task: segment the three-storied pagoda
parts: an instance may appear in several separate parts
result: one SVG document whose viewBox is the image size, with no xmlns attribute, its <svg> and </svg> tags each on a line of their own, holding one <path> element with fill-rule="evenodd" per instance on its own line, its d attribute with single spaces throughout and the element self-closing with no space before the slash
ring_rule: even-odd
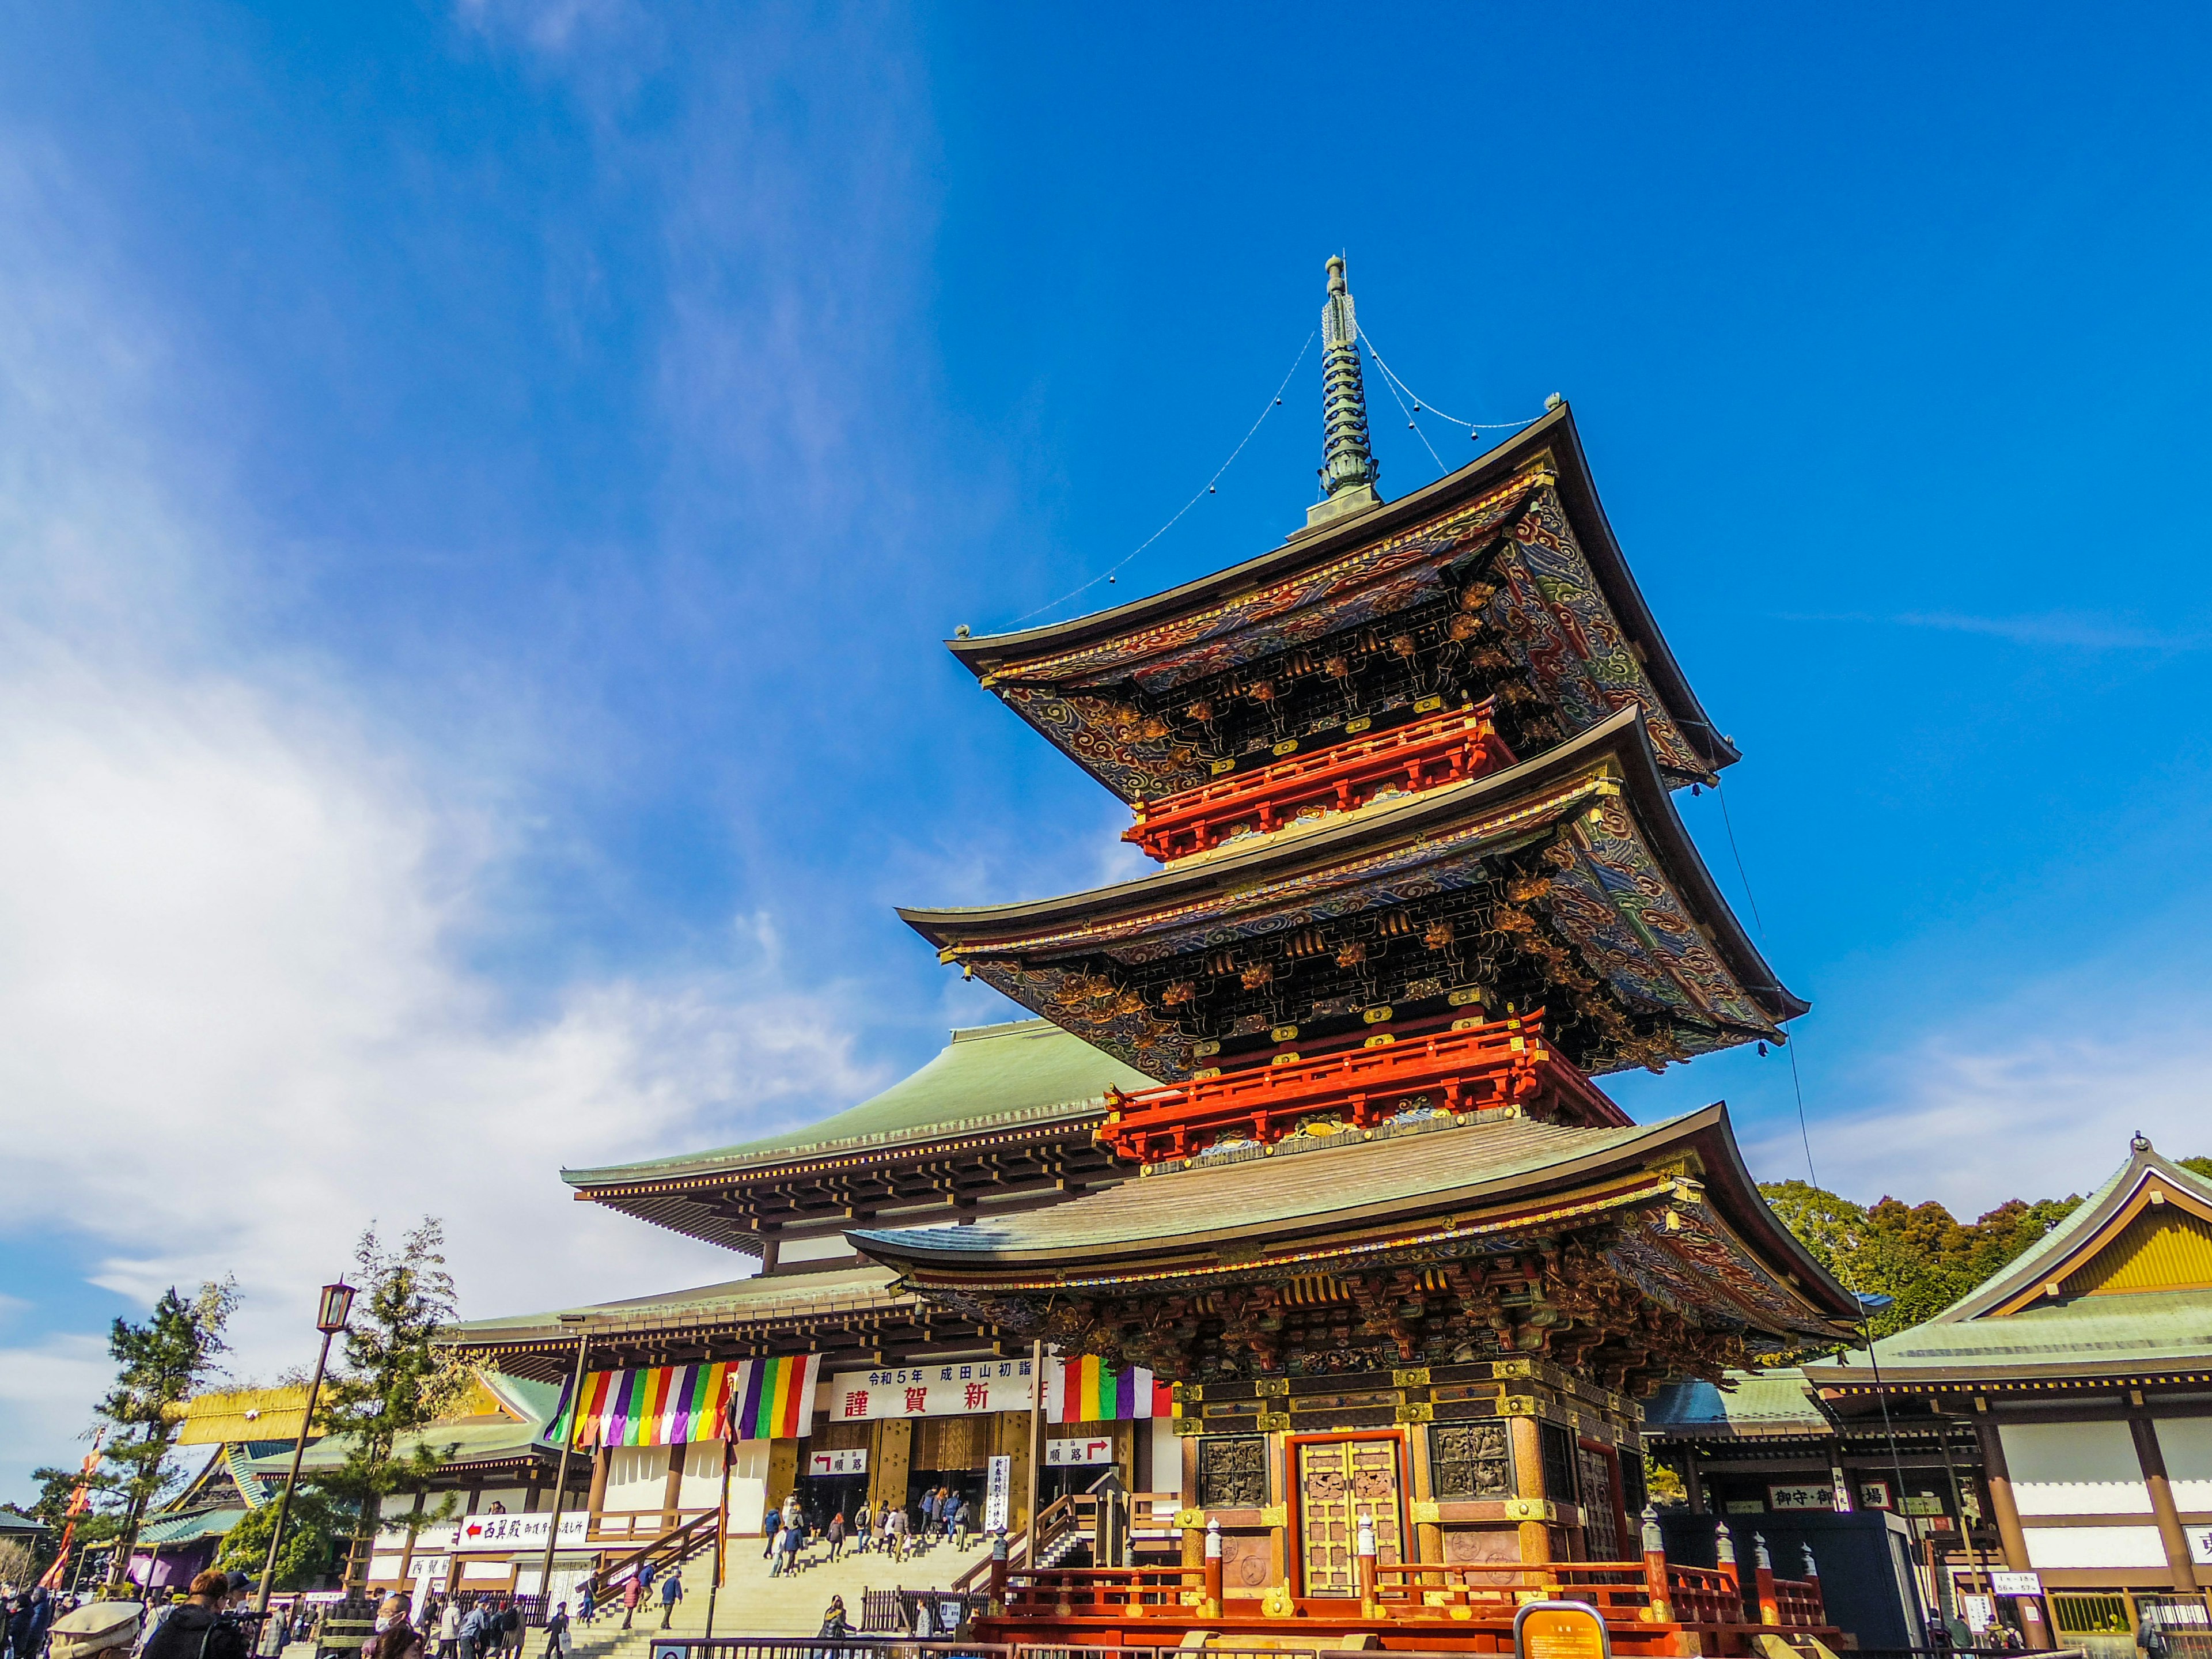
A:
<svg viewBox="0 0 2212 1659">
<path fill-rule="evenodd" d="M 1565 404 L 1475 463 L 1393 503 L 1377 495 L 1343 262 L 1328 262 L 1323 500 L 1274 551 L 1149 599 L 1071 623 L 951 645 L 981 683 L 1133 809 L 1128 838 L 1163 867 L 1145 879 L 1041 902 L 902 913 L 951 963 L 1158 1083 L 1112 1095 L 1097 1139 L 1139 1177 L 1061 1205 L 952 1227 L 857 1229 L 854 1242 L 949 1316 L 1173 1380 L 1182 1462 L 1181 1564 L 1014 1572 L 1006 1618 L 1030 1638 L 1161 1642 L 1171 1625 L 1254 1635 L 1279 1618 L 1399 1646 L 1506 1647 L 1516 1597 L 1563 1588 L 1600 1602 L 1625 1652 L 1740 1651 L 1765 1625 L 1820 1626 L 1818 1593 L 1788 1563 L 1695 1571 L 1644 1553 L 1638 1400 L 1671 1377 L 1714 1377 L 1753 1353 L 1843 1334 L 1857 1308 L 1758 1199 L 1720 1107 L 1638 1128 L 1591 1079 L 1764 1039 L 1806 1007 L 1770 971 L 1711 880 L 1670 799 L 1738 758 L 1696 702 L 1613 540 Z"/>
</svg>

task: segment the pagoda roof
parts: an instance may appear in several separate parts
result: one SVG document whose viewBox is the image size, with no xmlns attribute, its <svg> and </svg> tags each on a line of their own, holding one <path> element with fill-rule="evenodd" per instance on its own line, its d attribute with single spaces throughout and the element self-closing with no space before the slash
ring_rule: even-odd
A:
<svg viewBox="0 0 2212 1659">
<path fill-rule="evenodd" d="M 2032 1385 L 2078 1379 L 2188 1375 L 2192 1381 L 2212 1380 L 2212 1182 L 2164 1157 L 2138 1137 L 2125 1164 L 2040 1240 L 1966 1296 L 1928 1321 L 1875 1340 L 1872 1362 L 1863 1347 L 1805 1368 L 1814 1384 L 1843 1395 L 1874 1389 L 1878 1362 L 1881 1383 L 1892 1387 Z"/>
<path fill-rule="evenodd" d="M 1149 1087 L 1155 1079 L 1040 1018 L 954 1030 L 946 1047 L 921 1068 L 866 1101 L 797 1130 L 709 1151 L 599 1168 L 562 1170 L 562 1179 L 587 1200 L 708 1242 L 757 1254 L 759 1216 L 733 1211 L 718 1201 L 730 1192 L 835 1179 L 856 1170 L 1003 1146 L 1073 1136 L 1087 1146 L 1089 1127 L 1103 1118 L 1106 1092 Z"/>
<path fill-rule="evenodd" d="M 957 1228 L 855 1231 L 854 1243 L 923 1290 L 1101 1291 L 1177 1278 L 1201 1289 L 1256 1270 L 1332 1271 L 1379 1255 L 1403 1262 L 1413 1245 L 1529 1237 L 1687 1194 L 1701 1212 L 1698 1225 L 1677 1220 L 1648 1231 L 1622 1223 L 1640 1273 L 1687 1303 L 1724 1309 L 1729 1320 L 1764 1330 L 1827 1333 L 1857 1304 L 1766 1208 L 1741 1161 L 1723 1105 L 1647 1127 L 1572 1128 L 1501 1112 L 1448 1127 L 1432 1119 L 1364 1136 L 1328 1136 L 1276 1144 L 1273 1156 L 1175 1166 L 1053 1209 Z M 1697 1259 L 1668 1257 L 1668 1249 L 1687 1248 Z"/>
<path fill-rule="evenodd" d="M 1645 1405 L 1643 1425 L 1646 1438 L 1748 1439 L 1796 1438 L 1833 1434 L 1834 1426 L 1810 1391 L 1805 1371 L 1798 1366 L 1764 1370 L 1729 1372 L 1724 1387 L 1702 1379 L 1686 1379 L 1663 1385 Z"/>
<path fill-rule="evenodd" d="M 1688 1053 L 1779 1035 L 1778 1026 L 1808 1006 L 1783 987 L 1730 909 L 1675 811 L 1640 708 L 1632 705 L 1577 737 L 1517 766 L 1243 842 L 1206 860 L 1192 860 L 1128 883 L 1065 896 L 989 907 L 899 911 L 939 951 L 1048 1018 L 1084 1022 L 1084 1038 L 1164 1081 L 1188 1080 L 1194 1058 L 1190 1038 L 1148 1012 L 1097 1018 L 1054 996 L 1066 974 L 1051 961 L 1098 951 L 1130 963 L 1269 934 L 1480 879 L 1483 859 L 1535 843 L 1595 811 L 1601 834 L 1554 882 L 1572 890 L 1553 909 L 1592 967 L 1631 1006 L 1665 1012 Z M 1626 812 L 1605 810 L 1617 798 Z"/>
<path fill-rule="evenodd" d="M 1683 776 L 1710 775 L 1740 757 L 1705 713 L 1638 587 L 1602 508 L 1570 408 L 1564 404 L 1473 462 L 1398 501 L 1289 538 L 1275 550 L 1168 590 L 1091 615 L 1025 630 L 946 641 L 951 651 L 988 687 L 1000 687 L 1022 716 L 1126 800 L 1189 787 L 1167 760 L 1169 740 L 1118 740 L 1098 726 L 1106 711 L 1066 701 L 1068 694 L 1131 683 L 1159 690 L 1390 615 L 1441 584 L 1446 567 L 1522 514 L 1540 491 L 1555 498 L 1565 530 L 1556 567 L 1542 573 L 1553 618 L 1541 623 L 1545 641 L 1522 641 L 1522 667 L 1579 726 L 1635 701 L 1650 708 L 1668 770 Z"/>
</svg>

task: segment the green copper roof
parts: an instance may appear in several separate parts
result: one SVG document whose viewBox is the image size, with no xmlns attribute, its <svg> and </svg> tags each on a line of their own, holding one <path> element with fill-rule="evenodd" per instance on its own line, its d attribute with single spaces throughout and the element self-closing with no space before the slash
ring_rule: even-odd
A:
<svg viewBox="0 0 2212 1659">
<path fill-rule="evenodd" d="M 452 1464 L 503 1462 L 527 1457 L 538 1450 L 555 1450 L 538 1437 L 542 1424 L 520 1424 L 501 1416 L 470 1419 L 441 1423 L 401 1436 L 396 1451 L 403 1456 L 420 1446 L 428 1446 Z M 301 1457 L 302 1471 L 313 1473 L 334 1469 L 343 1462 L 349 1443 L 349 1436 L 332 1434 L 310 1443 Z M 250 1467 L 256 1474 L 283 1477 L 292 1456 L 289 1449 L 273 1456 L 255 1460 Z"/>
<path fill-rule="evenodd" d="M 1962 1373 L 1987 1377 L 2205 1364 L 2212 1352 L 2212 1291 L 2185 1290 L 2078 1296 L 2038 1301 L 2009 1315 L 1992 1311 L 2040 1282 L 2108 1224 L 2150 1176 L 2212 1204 L 2212 1182 L 2160 1156 L 2138 1137 L 2127 1162 L 2046 1235 L 1991 1278 L 1930 1320 L 1876 1340 L 1874 1350 L 1885 1374 Z M 1863 1347 L 1805 1367 L 1814 1385 L 1871 1379 L 1867 1353 Z"/>
<path fill-rule="evenodd" d="M 1822 1435 L 1831 1431 L 1832 1425 L 1808 1390 L 1806 1374 L 1801 1368 L 1790 1367 L 1763 1371 L 1729 1371 L 1727 1389 L 1702 1380 L 1680 1381 L 1662 1387 L 1645 1407 L 1644 1433 L 1662 1437 L 1670 1434 L 1760 1437 Z"/>
<path fill-rule="evenodd" d="M 2203 1366 L 2212 1353 L 2212 1291 L 2181 1291 L 2078 1297 L 2052 1305 L 2037 1305 L 2012 1315 L 1948 1322 L 1937 1319 L 1881 1339 L 1875 1346 L 1884 1370 L 1982 1369 L 1995 1376 L 2028 1368 L 2094 1364 L 2100 1368 L 2184 1362 Z M 1867 1365 L 1864 1349 L 1807 1366 L 1807 1376 L 1818 1383 L 1827 1368 L 1857 1370 Z"/>
<path fill-rule="evenodd" d="M 1156 1081 L 1043 1020 L 1024 1021 L 953 1031 L 949 1045 L 921 1069 L 866 1101 L 801 1129 L 708 1152 L 596 1169 L 562 1170 L 562 1178 L 573 1186 L 591 1187 L 769 1165 L 827 1151 L 895 1144 L 1018 1121 L 1076 1115 L 1097 1109 L 1107 1089 L 1137 1090 L 1153 1086 Z"/>
<path fill-rule="evenodd" d="M 140 1528 L 137 1541 L 140 1547 L 177 1545 L 224 1535 L 249 1512 L 242 1508 L 224 1508 L 184 1516 L 151 1518 Z"/>
<path fill-rule="evenodd" d="M 572 1347 L 580 1329 L 596 1341 L 665 1328 L 684 1328 L 771 1317 L 817 1308 L 825 1313 L 843 1306 L 891 1303 L 891 1273 L 882 1267 L 866 1265 L 845 1269 L 749 1277 L 711 1285 L 555 1311 L 523 1314 L 464 1322 L 453 1327 L 441 1341 L 456 1346 L 477 1348 L 523 1342 L 560 1340 Z M 501 1377 L 494 1389 L 504 1397 L 510 1384 L 540 1391 L 545 1401 L 541 1421 L 550 1416 L 558 1387 Z M 581 1327 L 562 1324 L 563 1315 L 583 1316 Z"/>
</svg>

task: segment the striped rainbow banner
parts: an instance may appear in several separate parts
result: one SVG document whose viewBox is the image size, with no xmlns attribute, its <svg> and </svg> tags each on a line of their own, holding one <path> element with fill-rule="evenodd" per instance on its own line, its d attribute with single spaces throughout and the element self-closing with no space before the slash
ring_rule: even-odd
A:
<svg viewBox="0 0 2212 1659">
<path fill-rule="evenodd" d="M 1110 1369 L 1095 1355 L 1048 1362 L 1046 1411 L 1048 1420 L 1055 1423 L 1141 1419 L 1173 1415 L 1172 1388 L 1144 1368 Z"/>
<path fill-rule="evenodd" d="M 738 1439 L 803 1437 L 811 1434 L 812 1399 L 823 1356 L 805 1356 L 589 1373 L 585 1376 L 574 1443 L 581 1447 L 648 1447 L 721 1440 L 733 1421 Z M 569 1432 L 570 1403 L 565 1386 L 562 1401 L 546 1435 L 556 1443 Z"/>
</svg>

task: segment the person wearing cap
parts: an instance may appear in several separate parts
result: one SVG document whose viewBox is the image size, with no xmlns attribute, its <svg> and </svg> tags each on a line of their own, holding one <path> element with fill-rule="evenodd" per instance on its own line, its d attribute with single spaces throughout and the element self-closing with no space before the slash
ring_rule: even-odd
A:
<svg viewBox="0 0 2212 1659">
<path fill-rule="evenodd" d="M 143 1659 L 250 1659 L 243 1629 L 238 1621 L 221 1617 L 225 1607 L 244 1587 L 244 1576 L 211 1570 L 200 1573 L 191 1583 L 189 1601 L 172 1612 L 144 1650 Z"/>
</svg>

